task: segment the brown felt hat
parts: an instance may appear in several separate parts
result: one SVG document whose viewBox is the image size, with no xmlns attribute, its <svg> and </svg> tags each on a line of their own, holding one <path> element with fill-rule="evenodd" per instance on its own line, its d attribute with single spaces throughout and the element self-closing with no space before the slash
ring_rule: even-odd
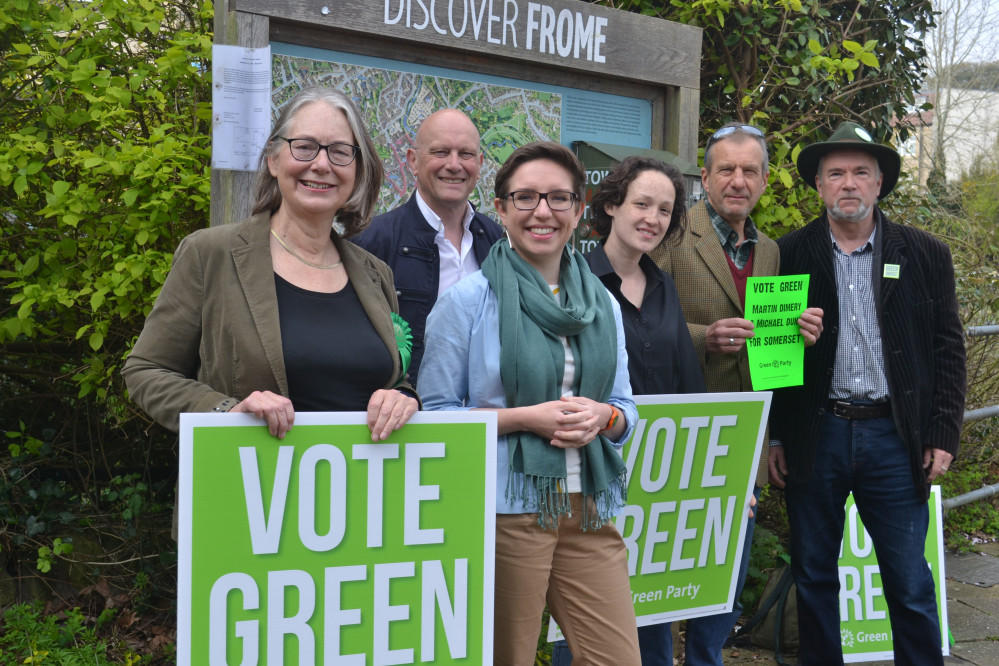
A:
<svg viewBox="0 0 999 666">
<path fill-rule="evenodd" d="M 892 147 L 875 142 L 866 129 L 857 123 L 843 122 L 827 140 L 810 144 L 799 153 L 796 163 L 800 175 L 808 186 L 814 189 L 820 161 L 823 156 L 834 151 L 846 149 L 866 152 L 874 156 L 883 175 L 882 183 L 879 194 L 880 200 L 892 191 L 897 182 L 901 165 L 901 157 Z"/>
</svg>

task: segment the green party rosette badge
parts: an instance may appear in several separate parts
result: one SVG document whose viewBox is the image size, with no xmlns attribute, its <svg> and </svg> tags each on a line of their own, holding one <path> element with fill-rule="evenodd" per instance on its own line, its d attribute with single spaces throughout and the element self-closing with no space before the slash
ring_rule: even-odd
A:
<svg viewBox="0 0 999 666">
<path fill-rule="evenodd" d="M 400 356 L 402 371 L 402 375 L 405 376 L 411 361 L 412 351 L 412 331 L 410 325 L 400 316 L 396 313 L 392 312 L 391 317 L 395 337 Z"/>
</svg>

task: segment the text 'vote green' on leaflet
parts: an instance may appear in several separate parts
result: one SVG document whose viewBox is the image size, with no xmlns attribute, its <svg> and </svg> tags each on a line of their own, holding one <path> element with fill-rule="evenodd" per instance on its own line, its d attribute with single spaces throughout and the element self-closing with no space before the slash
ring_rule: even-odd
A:
<svg viewBox="0 0 999 666">
<path fill-rule="evenodd" d="M 809 275 L 769 277 L 749 277 L 747 284 L 745 311 L 747 319 L 754 323 L 754 336 L 747 340 L 748 356 L 753 390 L 766 390 L 783 387 L 802 385 L 803 378 L 804 339 L 800 332 L 797 321 L 807 306 Z"/>
</svg>

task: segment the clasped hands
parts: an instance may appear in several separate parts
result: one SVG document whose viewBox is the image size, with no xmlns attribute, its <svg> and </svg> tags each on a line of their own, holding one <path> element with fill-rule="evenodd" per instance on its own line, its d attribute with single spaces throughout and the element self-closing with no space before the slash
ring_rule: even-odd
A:
<svg viewBox="0 0 999 666">
<path fill-rule="evenodd" d="M 590 443 L 607 426 L 612 414 L 612 406 L 581 396 L 564 396 L 559 400 L 553 400 L 530 407 L 532 424 L 527 429 L 551 441 L 552 445 L 559 448 L 578 448 Z"/>
</svg>

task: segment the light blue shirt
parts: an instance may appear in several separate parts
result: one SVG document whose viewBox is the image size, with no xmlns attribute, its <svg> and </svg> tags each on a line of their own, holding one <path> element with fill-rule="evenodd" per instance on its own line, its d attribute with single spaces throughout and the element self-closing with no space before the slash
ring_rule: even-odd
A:
<svg viewBox="0 0 999 666">
<path fill-rule="evenodd" d="M 499 307 L 497 298 L 484 274 L 479 271 L 454 285 L 436 302 L 427 320 L 424 357 L 421 365 L 418 390 L 425 410 L 435 411 L 466 411 L 475 408 L 507 408 L 505 394 L 500 375 Z M 614 383 L 608 403 L 616 406 L 627 423 L 621 439 L 611 442 L 619 450 L 631 436 L 638 416 L 631 392 L 624 332 L 619 304 L 610 296 L 617 332 L 617 368 Z M 533 498 L 527 503 L 508 501 L 506 493 L 510 472 L 506 435 L 497 437 L 497 453 L 496 512 L 502 514 L 535 513 L 539 510 Z"/>
</svg>

